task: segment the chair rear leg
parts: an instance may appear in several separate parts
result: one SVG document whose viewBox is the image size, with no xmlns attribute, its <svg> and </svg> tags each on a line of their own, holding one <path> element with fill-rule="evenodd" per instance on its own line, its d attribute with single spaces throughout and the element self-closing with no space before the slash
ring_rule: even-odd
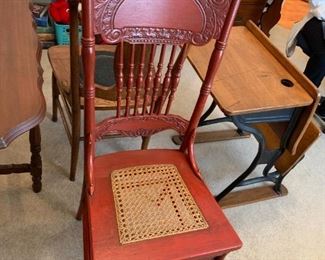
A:
<svg viewBox="0 0 325 260">
<path fill-rule="evenodd" d="M 72 112 L 72 131 L 71 150 L 71 155 L 70 174 L 70 180 L 74 182 L 76 174 L 77 167 L 79 150 L 80 140 L 80 109 L 78 109 Z"/>
<path fill-rule="evenodd" d="M 142 150 L 146 150 L 148 147 L 150 140 L 151 136 L 145 136 L 147 137 L 142 137 L 142 143 L 141 148 Z"/>
<path fill-rule="evenodd" d="M 52 120 L 53 122 L 57 122 L 57 116 L 59 97 L 59 92 L 57 84 L 57 81 L 55 76 L 53 72 L 52 75 Z"/>
<path fill-rule="evenodd" d="M 152 136 L 143 136 L 142 139 L 141 149 L 144 150 L 148 149 L 149 144 L 151 137 Z M 155 114 L 158 110 L 160 106 L 161 101 L 162 102 L 160 98 L 159 98 L 156 103 L 154 109 Z"/>
</svg>

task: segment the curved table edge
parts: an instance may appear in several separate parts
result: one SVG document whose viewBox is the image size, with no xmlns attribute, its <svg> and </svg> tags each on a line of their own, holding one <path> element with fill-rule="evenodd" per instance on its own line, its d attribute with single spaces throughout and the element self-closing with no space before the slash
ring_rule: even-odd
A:
<svg viewBox="0 0 325 260">
<path fill-rule="evenodd" d="M 0 149 L 3 149 L 9 146 L 9 144 L 19 136 L 28 131 L 42 122 L 45 116 L 46 109 L 45 108 L 45 102 L 41 102 L 41 106 L 37 114 L 34 116 L 24 121 L 19 124 L 14 128 L 10 129 L 7 134 L 0 138 Z"/>
</svg>

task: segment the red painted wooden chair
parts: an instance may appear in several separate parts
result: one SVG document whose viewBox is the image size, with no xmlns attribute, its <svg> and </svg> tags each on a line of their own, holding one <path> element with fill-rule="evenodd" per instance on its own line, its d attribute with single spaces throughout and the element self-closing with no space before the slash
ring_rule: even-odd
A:
<svg viewBox="0 0 325 260">
<path fill-rule="evenodd" d="M 240 0 L 157 0 L 153 1 L 141 0 L 83 0 L 83 27 L 82 54 L 84 74 L 85 100 L 85 182 L 80 210 L 83 220 L 85 259 L 167 259 L 214 258 L 221 259 L 229 252 L 241 247 L 241 242 L 203 181 L 194 157 L 193 144 L 196 129 L 213 80 L 220 63 L 232 23 Z M 203 45 L 213 38 L 217 39 L 215 48 L 210 59 L 208 72 L 201 89 L 195 108 L 189 121 L 170 112 L 171 107 L 180 78 L 183 63 L 190 45 Z M 96 124 L 94 103 L 95 91 L 94 84 L 95 44 L 94 33 L 100 33 L 107 44 L 118 44 L 116 87 L 117 105 L 116 114 Z M 167 129 L 173 129 L 184 135 L 184 141 L 179 149 L 158 149 L 126 151 L 95 156 L 96 141 L 108 134 L 121 134 L 127 136 L 149 136 Z M 135 46 L 141 50 L 140 64 L 135 64 Z M 125 57 L 124 47 L 126 43 L 132 45 L 131 52 Z M 146 61 L 145 56 L 148 49 L 151 57 Z M 148 72 L 143 72 L 147 66 Z M 125 59 L 129 60 L 126 66 Z"/>
</svg>

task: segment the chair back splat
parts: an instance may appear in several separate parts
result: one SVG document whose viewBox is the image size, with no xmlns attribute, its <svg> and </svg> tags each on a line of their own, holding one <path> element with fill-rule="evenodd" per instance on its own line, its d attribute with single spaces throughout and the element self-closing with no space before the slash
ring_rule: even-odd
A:
<svg viewBox="0 0 325 260">
<path fill-rule="evenodd" d="M 121 194 L 114 178 L 122 178 L 135 175 L 142 177 L 148 173 L 161 172 L 160 178 L 171 179 L 162 170 L 179 172 L 193 197 L 206 220 L 207 225 L 198 227 L 207 231 L 195 231 L 198 240 L 206 241 L 190 248 L 188 243 L 195 237 L 191 235 L 194 230 L 184 235 L 177 235 L 182 241 L 182 252 L 172 246 L 171 250 L 161 248 L 165 253 L 154 259 L 167 259 L 195 257 L 206 255 L 220 256 L 240 247 L 241 243 L 224 217 L 214 199 L 200 178 L 200 174 L 194 158 L 193 143 L 197 126 L 225 48 L 227 40 L 240 0 L 82 0 L 83 13 L 82 18 L 83 33 L 82 40 L 82 53 L 84 77 L 85 117 L 85 165 L 86 195 L 83 215 L 85 242 L 90 248 L 86 253 L 89 258 L 114 256 L 118 259 L 126 259 L 118 256 L 131 254 L 138 260 L 143 252 L 137 249 L 138 242 L 132 242 L 126 246 L 123 241 L 124 231 L 119 229 L 124 227 L 121 219 L 126 217 L 119 208 L 133 203 L 118 203 Z M 216 39 L 215 48 L 210 58 L 207 75 L 202 84 L 196 104 L 189 121 L 171 111 L 176 91 L 180 81 L 182 68 L 189 49 L 193 45 L 199 46 L 207 43 L 212 39 Z M 116 44 L 115 66 L 116 98 L 117 103 L 116 114 L 96 124 L 94 103 L 95 93 L 94 75 L 95 67 L 95 34 L 100 34 L 105 44 Z M 148 137 L 166 129 L 173 129 L 185 137 L 180 149 L 158 149 L 134 151 L 126 151 L 98 156 L 94 155 L 96 141 L 109 134 L 118 134 L 131 137 Z M 146 189 L 153 185 L 150 192 L 155 192 L 155 185 L 161 185 L 159 180 L 149 179 L 130 186 L 126 184 L 127 189 L 132 188 L 144 201 L 141 205 L 155 208 L 160 213 L 160 202 L 152 204 L 147 199 L 149 190 L 144 191 L 139 189 Z M 154 239 L 146 239 L 145 235 L 139 235 L 134 241 L 146 240 L 150 253 L 154 254 L 154 248 L 169 244 L 168 240 L 156 238 L 164 232 L 170 236 L 179 233 L 176 229 L 167 227 L 164 231 L 149 231 Z M 174 199 L 162 187 L 162 191 L 171 201 L 172 211 L 177 208 Z M 177 230 L 182 230 L 184 225 L 176 210 L 176 222 L 180 225 Z M 162 220 L 157 222 L 145 213 L 146 221 L 165 224 L 169 221 Z M 117 220 L 120 239 L 118 243 L 111 231 L 116 233 Z M 132 225 L 140 221 L 135 214 L 130 214 Z M 108 178 L 108 184 L 102 185 L 102 178 Z M 137 178 L 130 177 L 130 182 L 138 182 Z M 225 235 L 225 240 L 216 238 L 220 235 Z M 222 224 L 217 224 L 217 218 L 222 220 Z M 103 239 L 111 241 L 104 245 Z M 110 207 L 115 204 L 116 212 Z M 225 228 L 217 234 L 220 227 Z M 104 204 L 110 209 L 104 210 Z M 162 203 L 167 203 L 161 196 Z M 190 218 L 195 222 L 196 217 Z M 124 249 L 120 250 L 121 243 Z"/>
<path fill-rule="evenodd" d="M 83 0 L 83 25 L 82 54 L 85 77 L 85 138 L 86 171 L 88 178 L 88 185 L 92 186 L 91 175 L 91 167 L 95 154 L 94 150 L 95 140 L 101 139 L 105 134 L 121 134 L 127 136 L 149 136 L 163 130 L 172 129 L 186 136 L 180 150 L 189 152 L 190 159 L 193 159 L 192 148 L 196 128 L 216 72 L 221 60 L 222 56 L 239 1 L 235 0 L 176 0 L 153 1 L 135 0 Z M 187 51 L 190 45 L 203 45 L 213 38 L 217 39 L 214 51 L 210 59 L 208 73 L 201 87 L 201 91 L 191 118 L 189 122 L 178 115 L 170 114 L 171 107 L 180 78 L 182 67 L 187 55 Z M 105 43 L 112 44 L 118 44 L 115 65 L 116 92 L 117 102 L 116 116 L 107 118 L 98 124 L 95 123 L 95 110 L 94 105 L 95 89 L 94 85 L 95 43 L 94 33 L 100 34 Z"/>
</svg>

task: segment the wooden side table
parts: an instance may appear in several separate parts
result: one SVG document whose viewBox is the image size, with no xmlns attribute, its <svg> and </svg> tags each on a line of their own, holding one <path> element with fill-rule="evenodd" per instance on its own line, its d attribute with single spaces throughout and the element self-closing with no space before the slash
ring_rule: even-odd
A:
<svg viewBox="0 0 325 260">
<path fill-rule="evenodd" d="M 41 140 L 39 124 L 43 120 L 45 113 L 45 101 L 41 89 L 43 81 L 42 76 L 42 69 L 40 65 L 41 50 L 35 30 L 30 9 L 30 0 L 20 0 L 18 1 L 0 1 L 0 97 L 0 116 L 1 120 L 0 129 L 0 149 L 4 149 L 17 137 L 25 132 L 29 131 L 29 135 L 31 155 L 31 162 L 28 164 L 20 164 L 0 165 L 0 174 L 31 172 L 34 192 L 39 192 L 42 186 L 41 182 L 42 166 L 40 154 L 41 146 L 40 147 Z"/>
</svg>

